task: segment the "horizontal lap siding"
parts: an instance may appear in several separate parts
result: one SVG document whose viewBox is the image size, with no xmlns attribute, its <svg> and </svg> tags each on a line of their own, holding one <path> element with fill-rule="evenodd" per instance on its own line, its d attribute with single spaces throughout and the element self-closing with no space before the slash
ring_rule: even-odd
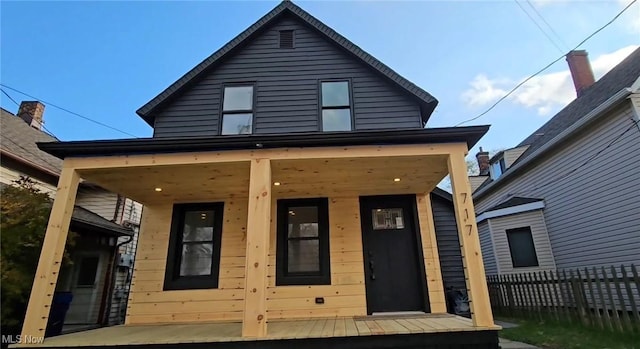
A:
<svg viewBox="0 0 640 349">
<path fill-rule="evenodd" d="M 527 168 L 527 172 L 476 203 L 479 212 L 499 203 L 511 192 L 523 196 L 545 198 L 544 214 L 557 268 L 566 268 L 620 264 L 640 264 L 640 201 L 640 176 L 637 171 L 640 161 L 640 132 L 634 127 L 607 149 L 602 150 L 632 125 L 630 106 L 627 101 L 624 106 L 610 112 L 599 122 L 561 146 L 534 168 Z M 586 163 L 588 163 L 565 179 L 557 180 L 562 175 Z M 537 189 L 533 189 L 549 182 L 553 183 Z"/>
<path fill-rule="evenodd" d="M 443 280 L 445 289 L 451 287 L 458 289 L 465 289 L 466 287 L 463 264 L 453 203 L 431 194 L 432 207 L 435 225 L 436 234 L 439 256 Z"/>
<path fill-rule="evenodd" d="M 319 79 L 351 79 L 356 129 L 399 128 L 422 128 L 418 104 L 371 70 L 330 43 L 309 28 L 289 18 L 284 18 L 258 36 L 250 43 L 210 72 L 160 111 L 156 117 L 154 137 L 217 136 L 222 92 L 222 84 L 228 82 L 255 82 L 255 118 L 254 133 L 283 133 L 319 131 Z M 295 29 L 295 49 L 278 49 L 279 30 Z"/>
<path fill-rule="evenodd" d="M 498 266 L 500 273 L 516 273 L 550 270 L 555 270 L 555 264 L 545 224 L 544 216 L 541 210 L 534 211 L 526 212 L 507 216 L 489 219 L 489 224 Z M 521 228 L 522 227 L 530 227 L 537 257 L 539 266 L 537 267 L 513 268 L 509 245 L 506 233 L 507 229 Z"/>
<path fill-rule="evenodd" d="M 484 221 L 478 224 L 478 230 L 483 260 L 484 265 L 486 274 L 489 275 L 498 274 L 497 264 L 494 251 L 492 238 L 491 231 L 489 227 L 488 221 Z"/>
<path fill-rule="evenodd" d="M 94 188 L 79 188 L 75 204 L 101 216 L 102 217 L 110 221 L 114 219 L 117 201 L 117 194 L 102 189 Z"/>
<path fill-rule="evenodd" d="M 367 314 L 366 303 L 360 215 L 358 196 L 348 198 L 330 198 L 329 205 L 330 240 L 331 285 L 303 286 L 275 286 L 276 236 L 275 216 L 276 206 L 272 207 L 272 221 L 269 260 L 267 309 L 268 319 L 323 317 L 334 316 L 362 316 Z M 324 304 L 315 304 L 315 297 L 324 297 Z"/>
<path fill-rule="evenodd" d="M 247 201 L 234 199 L 225 201 L 221 253 L 219 289 L 185 290 L 163 291 L 163 287 L 172 212 L 172 205 L 148 206 L 144 208 L 132 283 L 129 304 L 127 311 L 127 324 L 136 324 L 171 322 L 202 322 L 218 320 L 241 320 L 244 296 L 244 274 L 246 241 Z"/>
</svg>

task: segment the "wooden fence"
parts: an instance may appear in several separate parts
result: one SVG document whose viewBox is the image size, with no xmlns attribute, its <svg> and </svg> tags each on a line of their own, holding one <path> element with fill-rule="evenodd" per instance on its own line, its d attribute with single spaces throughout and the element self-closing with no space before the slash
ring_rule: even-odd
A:
<svg viewBox="0 0 640 349">
<path fill-rule="evenodd" d="M 491 275 L 487 277 L 489 292 L 493 311 L 496 315 L 545 319 L 550 317 L 560 321 L 567 321 L 619 332 L 640 332 L 640 278 L 636 266 L 628 266 L 592 268 L 499 275 Z"/>
</svg>

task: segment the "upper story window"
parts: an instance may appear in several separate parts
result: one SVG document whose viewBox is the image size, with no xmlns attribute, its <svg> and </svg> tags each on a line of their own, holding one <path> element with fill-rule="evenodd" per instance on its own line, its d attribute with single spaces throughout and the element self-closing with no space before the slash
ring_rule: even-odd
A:
<svg viewBox="0 0 640 349">
<path fill-rule="evenodd" d="M 491 163 L 490 168 L 490 174 L 492 179 L 494 180 L 498 178 L 503 174 L 506 169 L 506 165 L 505 162 L 504 157 L 501 157 L 500 159 L 496 161 Z"/>
<path fill-rule="evenodd" d="M 237 86 L 224 86 L 222 117 L 222 122 L 221 135 L 251 134 L 253 125 L 254 85 L 245 85 Z"/>
<path fill-rule="evenodd" d="M 322 131 L 349 131 L 353 129 L 352 124 L 352 112 L 349 81 L 332 81 L 328 82 L 321 82 L 321 103 Z"/>
<path fill-rule="evenodd" d="M 217 288 L 218 283 L 223 207 L 223 203 L 204 203 L 200 204 L 178 204 L 174 205 L 167 262 L 166 266 L 164 288 L 166 290 L 205 288 Z"/>
</svg>

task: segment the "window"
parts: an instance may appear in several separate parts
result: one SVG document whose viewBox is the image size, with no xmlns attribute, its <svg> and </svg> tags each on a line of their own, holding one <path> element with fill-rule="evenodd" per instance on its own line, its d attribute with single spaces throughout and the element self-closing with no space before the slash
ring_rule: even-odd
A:
<svg viewBox="0 0 640 349">
<path fill-rule="evenodd" d="M 290 49 L 294 48 L 294 31 L 292 30 L 282 30 L 278 33 L 280 34 L 279 47 L 281 48 L 285 48 Z"/>
<path fill-rule="evenodd" d="M 221 135 L 252 134 L 253 110 L 253 101 L 254 87 L 251 85 L 246 85 L 242 86 L 228 86 L 224 87 Z"/>
<path fill-rule="evenodd" d="M 352 130 L 352 124 L 350 99 L 350 90 L 348 81 L 334 81 L 330 82 L 321 82 L 321 103 L 322 131 L 348 131 Z"/>
<path fill-rule="evenodd" d="M 164 286 L 164 290 L 207 288 L 217 288 L 218 282 L 223 206 L 223 203 L 209 203 L 205 204 L 178 204 L 174 205 Z"/>
<path fill-rule="evenodd" d="M 277 235 L 276 285 L 314 285 L 331 284 L 329 256 L 328 201 L 325 197 L 316 199 L 278 200 Z"/>
<path fill-rule="evenodd" d="M 85 257 L 82 257 L 79 264 L 79 267 L 77 283 L 78 286 L 91 287 L 95 285 L 96 278 L 98 271 L 99 260 L 99 256 L 89 256 Z"/>
<path fill-rule="evenodd" d="M 491 164 L 490 172 L 491 178 L 495 180 L 496 179 L 500 177 L 504 172 L 506 170 L 506 166 L 505 162 L 504 157 L 503 157 L 499 159 L 499 160 L 492 163 Z"/>
<path fill-rule="evenodd" d="M 521 227 L 523 228 L 507 229 L 506 231 L 512 262 L 513 268 L 526 267 L 534 267 L 539 265 L 530 227 Z"/>
</svg>

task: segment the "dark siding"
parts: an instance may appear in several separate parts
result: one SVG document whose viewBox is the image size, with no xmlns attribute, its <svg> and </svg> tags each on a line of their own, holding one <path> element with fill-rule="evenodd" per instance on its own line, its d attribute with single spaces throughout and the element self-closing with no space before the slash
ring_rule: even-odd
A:
<svg viewBox="0 0 640 349">
<path fill-rule="evenodd" d="M 466 289 L 465 279 L 461 252 L 454 210 L 453 203 L 438 196 L 431 194 L 432 207 L 435 225 L 437 243 L 444 286 L 445 290 L 451 287 L 457 289 Z"/>
<path fill-rule="evenodd" d="M 393 86 L 370 69 L 330 43 L 306 26 L 291 18 L 284 17 L 255 38 L 246 46 L 218 66 L 202 79 L 190 87 L 184 93 L 161 110 L 156 116 L 154 137 L 213 136 L 218 134 L 221 92 L 222 84 L 226 82 L 254 82 L 256 103 L 254 133 L 284 133 L 318 131 L 319 112 L 318 101 L 319 79 L 351 79 L 356 130 L 388 128 L 422 128 L 422 122 L 418 103 Z M 295 29 L 295 49 L 279 49 L 279 30 Z"/>
</svg>

